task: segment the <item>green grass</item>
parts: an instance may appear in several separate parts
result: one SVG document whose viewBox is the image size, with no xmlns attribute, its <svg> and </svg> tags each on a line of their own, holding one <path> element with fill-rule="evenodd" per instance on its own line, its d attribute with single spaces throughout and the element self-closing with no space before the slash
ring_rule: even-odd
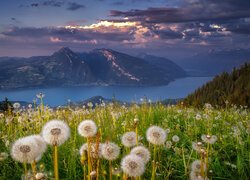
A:
<svg viewBox="0 0 250 180">
<path fill-rule="evenodd" d="M 115 167 L 119 168 L 121 159 L 127 153 L 124 147 L 121 143 L 121 137 L 123 133 L 130 131 L 135 131 L 134 117 L 138 117 L 139 121 L 138 133 L 141 138 L 140 143 L 149 148 L 152 154 L 153 150 L 153 146 L 148 143 L 146 139 L 146 129 L 152 125 L 157 125 L 165 129 L 171 129 L 167 137 L 167 141 L 171 141 L 173 135 L 179 135 L 180 141 L 176 143 L 172 142 L 172 147 L 168 150 L 165 145 L 158 147 L 157 156 L 158 166 L 156 179 L 188 179 L 190 171 L 190 165 L 195 159 L 200 159 L 200 155 L 192 149 L 192 142 L 196 142 L 201 141 L 201 134 L 217 135 L 218 139 L 212 146 L 209 156 L 209 171 L 208 175 L 209 179 L 248 179 L 250 175 L 250 135 L 246 132 L 250 130 L 250 113 L 248 109 L 232 107 L 228 107 L 224 109 L 201 109 L 187 108 L 179 106 L 166 106 L 159 104 L 153 105 L 145 103 L 139 106 L 135 104 L 127 107 L 114 103 L 93 109 L 89 108 L 81 108 L 73 109 L 69 108 L 53 110 L 46 107 L 40 111 L 32 109 L 8 115 L 6 114 L 0 118 L 0 152 L 10 153 L 11 143 L 20 137 L 40 133 L 43 126 L 46 122 L 52 119 L 60 119 L 66 121 L 69 125 L 71 129 L 71 138 L 59 147 L 59 171 L 60 179 L 83 179 L 83 169 L 80 160 L 79 149 L 86 139 L 77 134 L 77 126 L 82 120 L 91 119 L 95 121 L 101 134 L 101 142 L 112 141 L 118 144 L 121 148 L 122 152 L 119 158 L 111 164 Z M 23 168 L 22 164 L 13 161 L 10 155 L 6 159 L 0 161 L 0 180 L 20 179 L 23 172 Z M 46 173 L 51 179 L 53 176 L 52 148 L 50 146 L 37 166 L 38 170 Z M 100 173 L 101 179 L 108 178 L 108 161 L 101 159 Z M 146 170 L 141 179 L 150 179 L 152 167 L 152 157 L 150 161 L 146 166 Z M 195 119 L 197 112 L 203 117 L 199 120 Z M 114 178 L 121 179 L 122 175 L 112 177 Z"/>
</svg>

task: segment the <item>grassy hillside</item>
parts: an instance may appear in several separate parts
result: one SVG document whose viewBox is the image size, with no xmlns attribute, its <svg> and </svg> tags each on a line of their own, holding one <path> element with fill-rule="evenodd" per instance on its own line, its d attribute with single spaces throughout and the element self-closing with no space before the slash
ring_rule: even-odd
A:
<svg viewBox="0 0 250 180">
<path fill-rule="evenodd" d="M 112 172 L 112 179 L 127 179 L 120 167 L 122 158 L 131 153 L 132 147 L 126 147 L 121 141 L 122 135 L 126 132 L 132 131 L 137 132 L 139 145 L 144 145 L 151 153 L 151 157 L 149 161 L 145 166 L 145 172 L 141 175 L 140 179 L 150 179 L 152 176 L 152 167 L 156 172 L 155 179 L 188 179 L 191 173 L 191 178 L 195 179 L 194 176 L 206 176 L 210 179 L 239 179 L 244 180 L 249 178 L 250 174 L 250 158 L 249 154 L 250 138 L 250 113 L 248 109 L 232 107 L 227 109 L 217 110 L 208 105 L 203 109 L 199 110 L 180 106 L 166 106 L 159 104 L 154 105 L 145 103 L 140 106 L 135 104 L 127 107 L 113 103 L 107 104 L 103 104 L 93 109 L 91 104 L 82 108 L 73 109 L 69 108 L 63 109 L 52 109 L 41 106 L 24 110 L 16 109 L 14 114 L 0 114 L 0 150 L 1 154 L 0 163 L 0 179 L 4 180 L 11 179 L 20 179 L 24 171 L 23 164 L 13 160 L 10 154 L 12 143 L 21 137 L 40 133 L 44 124 L 52 119 L 61 119 L 69 125 L 71 131 L 69 139 L 58 148 L 59 152 L 59 173 L 60 179 L 83 179 L 85 168 L 85 180 L 86 178 L 86 169 L 88 165 L 80 155 L 79 150 L 82 144 L 86 143 L 86 139 L 78 134 L 77 129 L 78 125 L 85 119 L 92 119 L 96 124 L 98 128 L 98 133 L 90 139 L 91 142 L 106 143 L 110 141 L 115 143 L 121 148 L 121 152 L 116 160 L 112 161 L 111 168 L 109 168 L 109 162 L 103 158 L 91 159 L 92 171 L 97 171 L 100 179 L 109 179 L 109 171 Z M 53 170 L 53 149 L 49 144 L 47 151 L 43 154 L 42 159 L 35 164 L 36 171 L 44 175 L 50 179 L 54 177 Z M 147 140 L 146 130 L 154 124 L 164 129 L 167 135 L 166 139 L 162 145 L 154 145 Z M 191 166 L 193 162 L 197 163 L 199 159 L 204 166 L 204 170 L 199 170 L 200 166 Z M 28 164 L 29 175 L 32 176 L 31 166 Z M 200 145 L 196 143 L 201 141 Z"/>
<path fill-rule="evenodd" d="M 220 75 L 215 77 L 214 79 L 195 91 L 195 92 L 187 96 L 184 100 L 185 105 L 190 105 L 198 107 L 202 107 L 205 103 L 209 103 L 213 105 L 225 106 L 229 103 L 230 104 L 247 106 L 250 107 L 250 64 L 246 64 L 241 67 L 242 68 L 236 69 L 235 69 L 230 73 L 223 73 Z"/>
</svg>

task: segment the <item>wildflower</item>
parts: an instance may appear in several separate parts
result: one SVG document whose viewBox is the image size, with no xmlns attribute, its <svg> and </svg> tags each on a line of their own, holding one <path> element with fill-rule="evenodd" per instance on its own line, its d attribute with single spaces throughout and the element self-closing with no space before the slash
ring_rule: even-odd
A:
<svg viewBox="0 0 250 180">
<path fill-rule="evenodd" d="M 193 172 L 200 173 L 201 171 L 202 166 L 203 166 L 203 170 L 206 171 L 206 167 L 205 163 L 201 163 L 201 161 L 200 160 L 196 160 L 191 164 L 191 168 Z"/>
<path fill-rule="evenodd" d="M 4 118 L 4 114 L 2 113 L 0 113 L 0 119 Z"/>
<path fill-rule="evenodd" d="M 112 169 L 112 174 L 116 176 L 119 176 L 122 172 L 123 171 L 119 168 L 116 167 Z"/>
<path fill-rule="evenodd" d="M 8 153 L 4 152 L 1 152 L 0 155 L 0 161 L 3 161 L 8 158 Z"/>
<path fill-rule="evenodd" d="M 135 177 L 140 176 L 144 173 L 145 169 L 145 165 L 143 161 L 143 159 L 136 155 L 132 154 L 126 156 L 122 159 L 121 166 L 121 167 L 124 173 L 131 177 Z"/>
<path fill-rule="evenodd" d="M 97 174 L 97 172 L 96 171 L 92 171 L 90 174 L 91 179 L 95 179 L 95 178 Z"/>
<path fill-rule="evenodd" d="M 201 152 L 202 147 L 202 143 L 200 142 L 193 142 L 192 145 L 192 147 L 195 151 L 200 152 Z"/>
<path fill-rule="evenodd" d="M 39 93 L 35 96 L 40 99 L 44 98 L 45 96 L 45 94 L 44 94 L 40 92 L 41 93 Z"/>
<path fill-rule="evenodd" d="M 103 144 L 102 149 L 102 154 L 105 159 L 110 160 L 114 160 L 119 156 L 120 152 L 120 147 L 116 145 L 117 144 L 110 142 L 106 142 L 108 143 Z"/>
<path fill-rule="evenodd" d="M 152 126 L 149 128 L 148 129 L 146 133 L 147 139 L 150 143 L 157 145 L 160 145 L 164 144 L 166 140 L 166 136 L 167 136 L 165 131 L 163 131 L 165 130 L 157 126 Z"/>
<path fill-rule="evenodd" d="M 123 133 L 122 140 L 122 144 L 126 147 L 132 147 L 136 145 L 136 133 L 134 132 L 128 132 L 124 134 Z"/>
<path fill-rule="evenodd" d="M 130 154 L 134 154 L 142 158 L 145 164 L 146 163 L 150 160 L 150 153 L 148 149 L 143 146 L 138 146 L 136 147 L 135 147 L 132 149 Z"/>
<path fill-rule="evenodd" d="M 29 104 L 28 107 L 30 110 L 32 108 L 32 104 Z"/>
<path fill-rule="evenodd" d="M 36 174 L 35 177 L 36 180 L 45 180 L 46 179 L 46 175 L 43 173 L 40 172 Z"/>
<path fill-rule="evenodd" d="M 11 149 L 11 155 L 13 159 L 19 162 L 24 163 L 31 163 L 35 161 L 35 160 L 39 155 L 39 151 L 37 143 L 34 138 L 31 138 L 30 136 L 28 137 L 21 138 L 14 142 Z"/>
<path fill-rule="evenodd" d="M 180 139 L 179 136 L 175 135 L 172 137 L 172 141 L 176 143 L 179 142 Z"/>
<path fill-rule="evenodd" d="M 17 102 L 13 104 L 13 108 L 15 109 L 19 109 L 21 107 L 20 103 Z"/>
<path fill-rule="evenodd" d="M 201 115 L 197 113 L 195 117 L 196 120 L 199 120 L 203 117 Z"/>
<path fill-rule="evenodd" d="M 214 144 L 217 140 L 218 139 L 217 136 L 213 135 L 212 136 L 208 135 L 202 135 L 201 138 L 204 142 L 211 144 Z"/>
<path fill-rule="evenodd" d="M 170 133 L 170 129 L 168 128 L 165 130 L 167 134 Z"/>
<path fill-rule="evenodd" d="M 47 145 L 43 138 L 39 135 L 34 135 L 30 136 L 30 137 L 35 139 L 38 147 L 39 154 L 41 155 L 46 151 L 47 147 Z"/>
<path fill-rule="evenodd" d="M 95 135 L 97 132 L 97 127 L 94 121 L 90 120 L 85 120 L 81 122 L 78 127 L 78 133 L 82 136 L 87 138 L 95 136 Z"/>
<path fill-rule="evenodd" d="M 46 143 L 53 145 L 60 145 L 64 143 L 70 136 L 70 130 L 67 124 L 64 122 L 60 120 L 52 120 L 48 122 L 47 122 L 44 126 L 42 130 L 42 136 Z"/>
<path fill-rule="evenodd" d="M 167 149 L 170 149 L 172 146 L 172 142 L 170 141 L 166 141 L 166 144 L 165 145 Z"/>
<path fill-rule="evenodd" d="M 96 158 L 101 158 L 102 156 L 102 148 L 103 144 L 99 143 L 100 144 L 92 143 L 90 145 L 90 156 L 93 158 L 98 159 Z M 87 153 L 88 149 L 88 145 L 89 144 L 85 143 L 81 146 L 80 151 L 80 155 L 82 156 L 85 150 Z"/>
<path fill-rule="evenodd" d="M 206 177 L 202 177 L 200 174 L 193 171 L 191 171 L 189 177 L 190 180 L 210 180 Z"/>
</svg>

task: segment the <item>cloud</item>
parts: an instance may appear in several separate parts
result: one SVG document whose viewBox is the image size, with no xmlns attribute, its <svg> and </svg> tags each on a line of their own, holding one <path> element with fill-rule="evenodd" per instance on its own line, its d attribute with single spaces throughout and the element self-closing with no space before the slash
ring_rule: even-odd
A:
<svg viewBox="0 0 250 180">
<path fill-rule="evenodd" d="M 69 10 L 73 11 L 83 8 L 85 8 L 85 5 L 80 4 L 73 2 L 69 3 L 68 4 L 67 10 Z"/>
<path fill-rule="evenodd" d="M 66 7 L 66 10 L 74 11 L 82 8 L 85 8 L 85 5 L 74 2 L 69 2 L 57 0 L 48 0 L 38 3 L 32 3 L 29 5 L 28 6 L 24 5 L 20 5 L 20 7 L 42 7 L 40 6 L 49 7 L 56 7 L 54 8 Z"/>
<path fill-rule="evenodd" d="M 110 16 L 115 17 L 126 17 L 130 19 L 128 20 L 134 21 L 138 21 L 146 23 L 163 23 L 186 22 L 202 21 L 217 20 L 222 20 L 243 18 L 250 17 L 250 10 L 249 12 L 250 5 L 250 1 L 248 2 L 245 0 L 229 0 L 225 1 L 207 0 L 188 0 L 180 7 L 151 7 L 147 9 L 143 10 L 139 9 L 133 9 L 126 11 L 122 11 L 114 10 L 110 11 Z"/>
<path fill-rule="evenodd" d="M 56 7 L 60 7 L 66 3 L 63 1 L 49 0 L 48 1 L 44 1 L 41 5 L 46 6 Z"/>
</svg>

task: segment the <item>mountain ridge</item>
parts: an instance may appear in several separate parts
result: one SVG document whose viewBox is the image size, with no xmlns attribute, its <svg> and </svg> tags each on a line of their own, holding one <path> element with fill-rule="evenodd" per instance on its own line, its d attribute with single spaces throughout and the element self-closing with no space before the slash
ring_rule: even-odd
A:
<svg viewBox="0 0 250 180">
<path fill-rule="evenodd" d="M 185 75 L 181 69 L 179 69 L 180 76 L 176 77 L 170 76 L 168 75 L 172 73 L 170 68 L 168 72 L 159 71 L 159 68 L 149 63 L 143 59 L 112 50 L 103 48 L 101 49 L 96 49 L 87 53 L 77 53 L 66 47 L 63 47 L 49 56 L 35 56 L 27 58 L 16 58 L 9 57 L 0 58 L 0 89 L 13 89 L 17 88 L 40 87 L 63 86 L 101 85 L 119 85 L 140 86 L 163 85 L 167 84 L 177 78 L 181 77 L 185 77 Z"/>
</svg>

